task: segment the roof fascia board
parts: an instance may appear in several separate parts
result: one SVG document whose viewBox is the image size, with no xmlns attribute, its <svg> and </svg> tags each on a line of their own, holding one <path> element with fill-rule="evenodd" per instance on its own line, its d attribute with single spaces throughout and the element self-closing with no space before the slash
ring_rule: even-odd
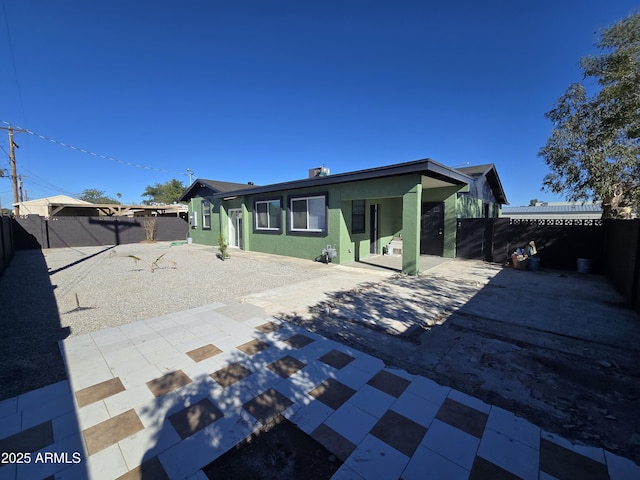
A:
<svg viewBox="0 0 640 480">
<path fill-rule="evenodd" d="M 431 160 L 420 160 L 418 161 L 380 167 L 364 170 L 343 173 L 326 176 L 279 183 L 229 192 L 216 193 L 213 197 L 220 198 L 226 197 L 232 194 L 236 196 L 267 193 L 282 190 L 290 190 L 343 183 L 410 174 L 420 174 L 450 181 L 454 180 L 457 184 L 468 184 L 473 178 Z"/>
</svg>

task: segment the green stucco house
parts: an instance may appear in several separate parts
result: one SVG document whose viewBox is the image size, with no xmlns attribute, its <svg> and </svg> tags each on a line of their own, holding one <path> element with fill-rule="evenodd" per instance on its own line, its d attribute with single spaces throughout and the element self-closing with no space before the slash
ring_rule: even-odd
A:
<svg viewBox="0 0 640 480">
<path fill-rule="evenodd" d="M 190 236 L 196 244 L 217 245 L 220 232 L 227 238 L 229 247 L 316 260 L 329 248 L 334 263 L 347 263 L 388 252 L 401 254 L 403 273 L 418 274 L 420 254 L 455 257 L 457 218 L 497 217 L 502 205 L 508 203 L 494 164 L 453 169 L 428 159 L 357 171 L 328 175 L 326 169 L 312 169 L 309 177 L 301 180 L 261 186 L 197 179 L 182 195 L 181 200 L 189 203 Z"/>
</svg>

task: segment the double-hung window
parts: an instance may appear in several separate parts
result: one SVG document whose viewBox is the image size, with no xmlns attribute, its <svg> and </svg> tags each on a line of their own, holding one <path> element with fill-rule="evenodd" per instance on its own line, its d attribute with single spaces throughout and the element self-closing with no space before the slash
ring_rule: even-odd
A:
<svg viewBox="0 0 640 480">
<path fill-rule="evenodd" d="M 296 197 L 290 198 L 290 223 L 289 228 L 291 232 L 299 232 L 322 233 L 326 232 L 327 228 L 326 195 L 322 195 L 305 197 Z"/>
<path fill-rule="evenodd" d="M 282 214 L 281 199 L 271 199 L 267 200 L 259 200 L 254 203 L 255 219 L 255 231 L 270 231 L 275 232 L 281 230 L 281 222 Z"/>
<path fill-rule="evenodd" d="M 202 209 L 202 228 L 205 229 L 211 229 L 211 209 L 210 202 L 206 200 L 203 200 L 201 205 Z"/>
<path fill-rule="evenodd" d="M 365 233 L 365 200 L 352 200 L 352 233 L 355 234 Z"/>
</svg>

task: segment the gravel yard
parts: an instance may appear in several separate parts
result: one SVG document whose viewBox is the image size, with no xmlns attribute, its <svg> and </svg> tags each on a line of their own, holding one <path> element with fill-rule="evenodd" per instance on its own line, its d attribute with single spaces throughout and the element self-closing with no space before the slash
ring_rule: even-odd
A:
<svg viewBox="0 0 640 480">
<path fill-rule="evenodd" d="M 334 267 L 299 259 L 232 250 L 230 259 L 222 262 L 217 256 L 217 249 L 205 246 L 160 242 L 122 245 L 115 247 L 82 247 L 58 249 L 18 251 L 0 281 L 0 400 L 65 379 L 66 375 L 58 344 L 61 339 L 229 299 L 236 299 L 268 290 L 330 275 Z"/>
<path fill-rule="evenodd" d="M 217 256 L 217 249 L 200 245 L 172 245 L 168 243 L 131 244 L 114 247 L 88 247 L 48 250 L 45 254 L 52 284 L 57 285 L 55 292 L 62 327 L 69 327 L 71 335 L 81 334 L 233 298 L 232 299 L 330 274 L 331 269 L 323 264 L 286 257 L 262 256 L 253 252 L 231 251 L 231 259 L 222 262 Z"/>
</svg>

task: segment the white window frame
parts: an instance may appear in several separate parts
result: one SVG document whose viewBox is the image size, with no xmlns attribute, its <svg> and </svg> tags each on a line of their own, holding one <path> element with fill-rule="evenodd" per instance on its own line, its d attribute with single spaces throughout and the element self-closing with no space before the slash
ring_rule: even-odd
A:
<svg viewBox="0 0 640 480">
<path fill-rule="evenodd" d="M 201 204 L 202 226 L 202 230 L 211 230 L 211 203 L 207 200 L 202 200 Z"/>
<path fill-rule="evenodd" d="M 255 217 L 255 223 L 254 227 L 256 231 L 280 231 L 282 227 L 281 226 L 282 221 L 281 216 L 282 203 L 281 199 L 268 199 L 266 200 L 259 200 L 255 201 L 254 205 Z M 267 226 L 259 226 L 259 218 L 258 205 L 261 204 L 267 204 Z M 278 226 L 271 226 L 270 204 L 276 204 L 279 212 L 279 222 Z"/>
<path fill-rule="evenodd" d="M 321 195 L 294 197 L 289 198 L 289 207 L 290 211 L 289 220 L 289 229 L 291 232 L 302 233 L 326 233 L 327 227 L 326 193 Z M 293 206 L 294 202 L 300 202 L 305 200 L 306 204 L 306 228 L 294 228 L 294 210 Z M 322 205 L 322 216 L 318 223 L 322 226 L 319 228 L 309 228 L 311 218 L 310 216 L 309 201 L 312 200 L 320 200 Z"/>
</svg>

